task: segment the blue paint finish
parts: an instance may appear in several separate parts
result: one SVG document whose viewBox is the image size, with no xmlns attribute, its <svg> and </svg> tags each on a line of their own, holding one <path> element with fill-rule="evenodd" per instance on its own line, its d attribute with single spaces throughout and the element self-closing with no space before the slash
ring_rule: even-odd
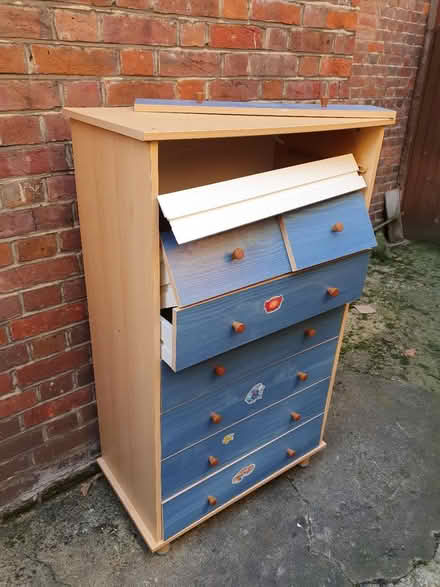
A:
<svg viewBox="0 0 440 587">
<path fill-rule="evenodd" d="M 283 215 L 286 230 L 292 249 L 298 269 L 306 268 L 375 247 L 376 241 L 363 196 L 360 191 L 330 200 Z M 343 222 L 344 228 L 342 232 L 332 232 L 331 227 L 338 222 Z"/>
<path fill-rule="evenodd" d="M 298 426 L 324 411 L 329 379 L 327 379 L 262 411 L 232 427 L 171 457 L 162 462 L 162 486 L 163 498 L 167 498 L 187 486 L 200 480 L 214 471 L 208 461 L 208 456 L 215 456 L 219 462 L 217 468 L 223 467 L 239 457 Z M 301 414 L 301 420 L 295 422 L 290 415 L 292 411 Z"/>
<path fill-rule="evenodd" d="M 253 486 L 289 464 L 289 458 L 286 452 L 289 447 L 296 451 L 295 459 L 300 457 L 318 446 L 320 441 L 320 434 L 322 422 L 322 415 L 280 438 L 263 448 L 250 455 L 244 457 L 238 462 L 230 466 L 196 486 L 186 491 L 167 502 L 163 505 L 164 537 L 167 539 L 247 490 Z M 214 496 L 217 502 L 215 506 L 210 506 L 207 500 L 208 496 Z M 236 480 L 241 479 L 239 483 L 233 483 L 234 476 Z M 251 474 L 244 475 L 247 471 Z"/>
<path fill-rule="evenodd" d="M 180 370 L 257 339 L 326 311 L 333 309 L 360 297 L 368 265 L 368 254 L 364 253 L 344 259 L 340 261 L 302 273 L 295 274 L 204 303 L 175 312 L 176 346 L 176 372 Z M 283 295 L 283 302 L 279 309 L 271 313 L 265 312 L 265 301 L 278 295 Z M 246 329 L 243 333 L 236 333 L 231 326 L 233 321 L 245 323 Z M 341 291 L 338 297 L 332 297 L 327 294 L 327 287 L 337 287 Z"/>
<path fill-rule="evenodd" d="M 181 306 L 185 306 L 285 274 L 291 271 L 290 264 L 277 219 L 272 218 L 244 226 L 219 234 L 184 244 L 178 245 L 172 232 L 161 233 L 161 239 L 175 283 Z M 232 252 L 237 248 L 242 248 L 246 254 L 242 260 L 232 260 Z"/>
<path fill-rule="evenodd" d="M 165 458 L 184 449 L 188 446 L 209 436 L 223 431 L 241 419 L 251 416 L 262 409 L 325 378 L 330 376 L 337 344 L 337 338 L 310 350 L 256 372 L 228 387 L 205 395 L 176 409 L 163 414 L 161 418 L 162 457 Z M 223 420 L 217 424 L 213 423 L 210 417 L 212 412 L 220 414 Z M 296 375 L 300 371 L 308 373 L 308 380 L 300 381 Z"/>
<path fill-rule="evenodd" d="M 323 109 L 320 104 L 306 103 L 269 102 L 257 102 L 253 101 L 245 102 L 223 101 L 207 101 L 199 102 L 191 100 L 175 100 L 138 98 L 134 101 L 137 104 L 171 106 L 187 106 L 208 107 L 247 108 L 252 107 L 264 109 L 270 109 L 279 108 L 295 110 L 295 109 L 306 110 L 339 110 L 381 111 L 385 111 L 388 109 L 370 105 L 329 104 Z"/>
<path fill-rule="evenodd" d="M 272 363 L 283 360 L 299 352 L 304 351 L 329 339 L 338 336 L 341 323 L 343 308 L 339 307 L 333 310 L 255 341 L 184 370 L 176 373 L 162 360 L 161 365 L 161 394 L 162 412 L 168 411 L 208 393 L 218 393 L 223 389 L 230 387 L 234 382 Z M 219 365 L 223 366 L 226 370 L 225 375 L 218 377 L 214 372 L 214 368 Z M 310 328 L 316 329 L 316 334 L 312 337 L 305 337 L 304 331 Z"/>
</svg>

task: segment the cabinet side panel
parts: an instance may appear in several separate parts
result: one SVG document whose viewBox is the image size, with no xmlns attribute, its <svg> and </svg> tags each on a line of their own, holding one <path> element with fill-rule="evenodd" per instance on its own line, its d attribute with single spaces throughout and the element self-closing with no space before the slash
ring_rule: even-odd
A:
<svg viewBox="0 0 440 587">
<path fill-rule="evenodd" d="M 160 479 L 160 327 L 159 323 L 160 301 L 160 281 L 157 195 L 157 143 L 145 143 L 76 121 L 72 121 L 73 146 L 79 210 L 92 340 L 93 357 L 103 458 L 132 505 L 150 531 L 153 542 L 161 538 Z"/>
</svg>

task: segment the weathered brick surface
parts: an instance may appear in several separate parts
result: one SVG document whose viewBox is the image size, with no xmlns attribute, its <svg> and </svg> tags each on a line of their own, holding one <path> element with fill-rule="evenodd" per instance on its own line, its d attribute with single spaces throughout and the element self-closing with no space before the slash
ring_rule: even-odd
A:
<svg viewBox="0 0 440 587">
<path fill-rule="evenodd" d="M 384 191 L 396 187 L 402 147 L 430 4 L 421 0 L 331 0 L 322 3 L 311 0 L 78 0 L 51 2 L 2 0 L 0 8 L 0 126 L 0 509 L 40 484 L 39 464 L 58 470 L 68 464 L 82 466 L 97 454 L 97 429 L 84 281 L 70 140 L 70 127 L 61 112 L 62 107 L 129 106 L 136 97 L 195 99 L 312 101 L 324 96 L 335 102 L 371 103 L 398 110 L 398 125 L 386 131 L 371 211 L 374 220 L 382 219 Z"/>
</svg>

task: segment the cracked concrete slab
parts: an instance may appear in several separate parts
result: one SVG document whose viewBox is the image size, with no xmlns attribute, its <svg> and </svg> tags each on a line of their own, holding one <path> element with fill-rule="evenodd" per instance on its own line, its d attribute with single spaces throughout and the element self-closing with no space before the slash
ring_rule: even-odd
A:
<svg viewBox="0 0 440 587">
<path fill-rule="evenodd" d="M 379 379 L 346 371 L 338 378 L 326 437 L 328 448 L 313 458 L 308 468 L 292 470 L 173 543 L 170 553 L 164 557 L 150 554 L 105 479 L 99 479 L 84 498 L 78 486 L 4 524 L 0 529 L 0 586 L 41 587 L 157 586 L 164 587 L 271 586 L 318 587 L 375 586 L 397 584 L 401 587 L 437 587 L 440 563 L 439 554 L 435 555 L 440 527 L 440 395 L 414 386 Z"/>
</svg>

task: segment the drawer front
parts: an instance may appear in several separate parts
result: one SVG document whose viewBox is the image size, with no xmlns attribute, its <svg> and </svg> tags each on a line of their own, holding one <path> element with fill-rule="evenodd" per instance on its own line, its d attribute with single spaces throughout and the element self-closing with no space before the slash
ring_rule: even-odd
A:
<svg viewBox="0 0 440 587">
<path fill-rule="evenodd" d="M 236 383 L 232 387 L 209 393 L 161 416 L 162 454 L 163 459 L 201 440 L 226 429 L 233 424 L 294 393 L 330 376 L 338 339 L 333 340 L 283 361 L 270 366 Z M 301 380 L 297 373 L 307 373 L 307 380 Z M 221 421 L 213 421 L 212 414 L 219 414 Z"/>
<path fill-rule="evenodd" d="M 173 325 L 175 338 L 174 370 L 178 371 L 226 351 L 340 306 L 360 297 L 368 265 L 368 254 L 364 253 L 321 267 L 303 273 L 295 274 L 204 303 L 175 312 Z M 237 322 L 245 325 L 244 332 L 236 332 L 233 327 Z M 327 292 L 330 287 L 339 288 L 339 295 L 331 296 Z"/>
<path fill-rule="evenodd" d="M 258 483 L 289 464 L 290 458 L 286 450 L 291 449 L 296 451 L 294 459 L 298 458 L 315 448 L 319 445 L 322 420 L 322 414 L 311 421 L 273 441 L 269 444 L 220 471 L 206 480 L 163 503 L 164 535 L 165 539 L 169 538 L 206 515 L 212 512 Z M 213 506 L 208 500 L 209 496 L 215 498 L 216 502 Z"/>
<path fill-rule="evenodd" d="M 325 380 L 310 387 L 273 405 L 211 437 L 188 448 L 162 461 L 162 495 L 166 498 L 187 486 L 205 477 L 211 473 L 236 459 L 273 439 L 295 428 L 324 411 L 329 379 Z"/>
<path fill-rule="evenodd" d="M 306 268 L 375 247 L 376 241 L 363 196 L 359 191 L 351 194 L 308 207 L 298 211 L 285 214 L 283 219 L 288 237 L 296 263 L 298 269 Z"/>
<path fill-rule="evenodd" d="M 290 272 L 291 268 L 277 218 L 262 221 L 189 243 L 178 245 L 171 232 L 161 233 L 161 240 L 171 274 L 177 291 L 178 305 L 185 306 L 238 289 Z"/>
<path fill-rule="evenodd" d="M 161 365 L 161 391 L 162 413 L 210 392 L 215 392 L 228 387 L 236 381 L 275 362 L 282 360 L 339 335 L 343 308 L 336 309 L 270 335 L 184 370 L 176 373 L 162 360 Z M 223 367 L 224 375 L 216 375 L 215 367 Z"/>
</svg>

